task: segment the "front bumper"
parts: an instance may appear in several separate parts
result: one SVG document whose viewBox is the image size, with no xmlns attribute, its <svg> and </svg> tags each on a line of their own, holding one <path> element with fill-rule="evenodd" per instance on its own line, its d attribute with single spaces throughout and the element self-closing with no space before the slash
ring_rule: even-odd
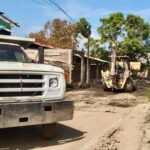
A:
<svg viewBox="0 0 150 150">
<path fill-rule="evenodd" d="M 72 101 L 62 100 L 60 101 L 56 101 L 36 102 L 32 102 L 14 103 L 6 103 L 0 104 L 0 128 L 6 128 L 13 127 L 26 126 L 42 124 L 54 123 L 60 121 L 71 120 L 73 117 L 73 112 L 74 108 L 73 103 Z"/>
</svg>

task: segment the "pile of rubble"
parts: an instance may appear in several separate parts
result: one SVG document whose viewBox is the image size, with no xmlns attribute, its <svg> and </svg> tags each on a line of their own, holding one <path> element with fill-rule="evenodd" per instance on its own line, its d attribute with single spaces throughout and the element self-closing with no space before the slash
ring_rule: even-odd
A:
<svg viewBox="0 0 150 150">
<path fill-rule="evenodd" d="M 101 80 L 92 80 L 92 82 L 91 80 L 89 84 L 85 83 L 80 84 L 82 83 L 75 83 L 71 86 L 75 89 L 77 89 L 82 88 L 80 89 L 89 88 L 97 88 L 101 87 L 101 82 L 102 84 Z"/>
</svg>

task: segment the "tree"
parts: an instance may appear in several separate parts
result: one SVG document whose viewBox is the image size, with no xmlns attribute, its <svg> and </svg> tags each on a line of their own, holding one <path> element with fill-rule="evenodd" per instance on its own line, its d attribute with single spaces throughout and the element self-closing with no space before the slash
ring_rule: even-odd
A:
<svg viewBox="0 0 150 150">
<path fill-rule="evenodd" d="M 89 58 L 90 44 L 90 40 L 91 30 L 91 26 L 87 21 L 85 18 L 81 18 L 77 24 L 77 33 L 82 35 L 84 37 L 88 39 L 87 48 L 87 57 L 86 72 L 86 83 L 89 84 L 90 80 L 90 71 Z"/>
<path fill-rule="evenodd" d="M 52 21 L 50 21 L 50 20 L 46 22 L 42 30 L 38 32 L 32 33 L 29 34 L 29 37 L 34 38 L 35 38 L 36 42 L 47 45 L 52 45 L 50 46 L 57 47 L 67 49 L 72 49 L 73 45 L 73 35 L 76 29 L 76 25 L 75 24 L 71 24 L 65 20 L 55 19 Z"/>
<path fill-rule="evenodd" d="M 120 47 L 118 52 L 122 55 L 129 55 L 132 60 L 136 60 L 142 57 L 147 57 L 147 54 L 150 49 L 148 47 L 149 43 L 146 41 L 150 41 L 149 40 L 150 27 L 148 23 L 145 23 L 144 19 L 141 18 L 141 17 L 130 14 L 129 14 L 126 19 L 125 26 L 125 31 L 127 35 L 121 43 L 120 41 Z"/>
<path fill-rule="evenodd" d="M 90 56 L 101 59 L 108 60 L 108 58 L 109 52 L 104 49 L 106 48 L 102 45 L 100 40 L 99 39 L 95 39 L 91 37 L 90 42 Z M 87 44 L 89 43 L 85 43 L 84 45 L 86 49 L 87 48 Z"/>
<path fill-rule="evenodd" d="M 102 19 L 100 19 L 101 23 L 100 27 L 98 29 L 99 34 L 101 38 L 101 42 L 106 45 L 108 45 L 108 48 L 111 48 L 112 44 L 116 44 L 117 48 L 117 51 L 118 55 L 126 55 L 131 57 L 131 59 L 136 60 L 140 58 L 141 57 L 146 57 L 147 53 L 149 50 L 147 44 L 147 42 L 149 38 L 150 29 L 150 25 L 144 21 L 141 17 L 130 14 L 126 17 L 121 13 L 113 13 L 115 14 L 111 14 L 107 17 Z"/>
<path fill-rule="evenodd" d="M 48 45 L 47 39 L 45 35 L 42 30 L 41 31 L 33 33 L 34 32 L 29 33 L 29 37 L 32 38 L 36 39 L 35 40 L 35 42 L 46 45 Z"/>
<path fill-rule="evenodd" d="M 72 49 L 73 45 L 73 35 L 76 29 L 76 25 L 68 23 L 66 20 L 64 20 L 56 19 L 52 21 L 51 26 L 51 32 L 49 40 L 49 43 L 53 46 L 57 47 L 66 48 Z"/>
<path fill-rule="evenodd" d="M 119 39 L 121 39 L 124 35 L 124 25 L 125 19 L 123 14 L 121 13 L 116 13 L 114 14 L 110 14 L 109 17 L 104 18 L 100 19 L 101 23 L 102 23 L 100 27 L 98 29 L 99 35 L 100 33 L 101 41 L 102 43 L 106 43 L 110 45 L 109 46 L 110 48 L 113 43 L 118 44 Z"/>
<path fill-rule="evenodd" d="M 84 18 L 80 18 L 79 22 L 77 22 L 77 30 L 76 35 L 77 37 L 79 33 L 80 34 L 85 38 L 88 38 L 89 34 L 89 29 L 90 23 Z M 90 32 L 90 34 L 91 34 L 91 33 Z"/>
</svg>

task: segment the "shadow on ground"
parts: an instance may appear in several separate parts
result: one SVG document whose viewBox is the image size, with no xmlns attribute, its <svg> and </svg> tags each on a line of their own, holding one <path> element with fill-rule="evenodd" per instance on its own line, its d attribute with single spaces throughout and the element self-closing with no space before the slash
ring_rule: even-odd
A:
<svg viewBox="0 0 150 150">
<path fill-rule="evenodd" d="M 58 145 L 67 143 L 79 140 L 85 137 L 85 135 L 84 137 L 85 132 L 80 131 L 61 124 L 57 124 L 57 127 L 56 136 L 54 140 L 46 140 L 42 138 L 42 128 L 41 126 L 25 127 L 18 128 L 2 129 L 0 131 L 0 149 L 9 150 L 16 150 L 16 149 L 20 150 L 24 150 L 36 148 L 42 148 L 50 146 Z"/>
</svg>

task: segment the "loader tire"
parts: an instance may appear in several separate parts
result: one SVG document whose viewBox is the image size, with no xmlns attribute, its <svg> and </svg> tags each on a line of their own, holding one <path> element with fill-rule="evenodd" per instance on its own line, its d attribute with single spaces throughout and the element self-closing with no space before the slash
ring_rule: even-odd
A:
<svg viewBox="0 0 150 150">
<path fill-rule="evenodd" d="M 133 83 L 133 91 L 136 91 L 137 89 L 137 81 L 134 80 Z"/>
<path fill-rule="evenodd" d="M 44 124 L 43 127 L 43 135 L 44 139 L 53 139 L 55 137 L 56 129 L 56 123 L 52 123 L 50 124 Z"/>
<path fill-rule="evenodd" d="M 132 80 L 127 80 L 125 87 L 125 92 L 133 92 L 134 89 L 133 82 Z"/>
<path fill-rule="evenodd" d="M 103 90 L 106 91 L 110 91 L 110 90 L 105 83 L 102 83 Z"/>
</svg>

